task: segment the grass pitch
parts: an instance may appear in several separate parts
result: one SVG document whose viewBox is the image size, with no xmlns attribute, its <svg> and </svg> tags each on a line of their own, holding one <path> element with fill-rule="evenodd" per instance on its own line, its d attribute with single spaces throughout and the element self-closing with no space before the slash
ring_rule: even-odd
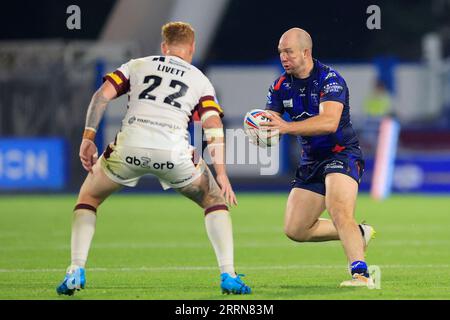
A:
<svg viewBox="0 0 450 320">
<path fill-rule="evenodd" d="M 377 228 L 377 238 L 372 241 L 368 251 L 367 262 L 381 267 L 381 290 L 371 290 L 360 288 L 338 288 L 339 283 L 348 278 L 343 250 L 339 242 L 309 243 L 294 243 L 283 235 L 283 217 L 287 194 L 238 194 L 239 206 L 232 209 L 235 244 L 235 264 L 238 272 L 246 274 L 245 282 L 252 287 L 253 294 L 246 296 L 222 296 L 219 287 L 219 273 L 213 251 L 205 231 L 202 210 L 188 200 L 176 195 L 133 195 L 117 194 L 108 199 L 99 210 L 96 231 L 87 266 L 87 282 L 86 289 L 76 293 L 74 297 L 56 296 L 55 287 L 62 279 L 66 268 L 70 261 L 70 239 L 72 211 L 77 196 L 0 196 L 0 299 L 26 300 L 33 299 L 159 299 L 165 300 L 198 299 L 248 300 L 259 299 L 450 299 L 450 197 L 395 196 L 383 202 L 376 202 L 364 195 L 359 196 L 356 215 L 359 222 L 364 219 Z"/>
</svg>

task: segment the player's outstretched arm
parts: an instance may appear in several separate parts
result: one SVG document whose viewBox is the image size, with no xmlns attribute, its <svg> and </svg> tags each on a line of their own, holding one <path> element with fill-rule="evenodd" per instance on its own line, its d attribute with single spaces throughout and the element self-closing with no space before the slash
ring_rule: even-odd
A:
<svg viewBox="0 0 450 320">
<path fill-rule="evenodd" d="M 106 109 L 108 102 L 115 98 L 117 94 L 116 90 L 110 82 L 106 81 L 93 95 L 87 111 L 85 127 L 79 153 L 80 159 L 84 168 L 88 171 L 92 173 L 92 166 L 96 163 L 98 156 L 97 148 L 94 142 L 95 136 L 100 122 Z"/>
<path fill-rule="evenodd" d="M 217 181 L 221 189 L 222 194 L 225 198 L 226 202 L 231 205 L 237 205 L 237 200 L 226 172 L 225 159 L 225 149 L 223 128 L 223 124 L 218 114 L 214 112 L 215 114 L 207 117 L 201 122 L 204 130 L 208 145 L 208 150 L 214 165 Z"/>
</svg>

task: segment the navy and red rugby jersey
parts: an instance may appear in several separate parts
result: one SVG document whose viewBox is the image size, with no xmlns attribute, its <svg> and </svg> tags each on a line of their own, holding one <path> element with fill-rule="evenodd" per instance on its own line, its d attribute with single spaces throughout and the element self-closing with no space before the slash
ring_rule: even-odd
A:
<svg viewBox="0 0 450 320">
<path fill-rule="evenodd" d="M 345 81 L 341 75 L 330 67 L 323 64 L 317 60 L 313 58 L 314 66 L 310 76 L 304 79 L 300 79 L 286 73 L 283 73 L 272 85 L 267 96 L 266 110 L 271 110 L 283 114 L 284 112 L 288 113 L 292 121 L 302 121 L 319 114 L 319 104 L 326 101 L 336 101 L 342 103 L 344 107 L 337 131 L 331 134 L 315 136 L 298 136 L 297 139 L 302 149 L 302 163 L 306 163 L 323 160 L 335 153 L 341 152 L 346 149 L 351 149 L 357 158 L 362 156 L 359 146 L 359 142 L 350 120 L 349 91 Z"/>
</svg>

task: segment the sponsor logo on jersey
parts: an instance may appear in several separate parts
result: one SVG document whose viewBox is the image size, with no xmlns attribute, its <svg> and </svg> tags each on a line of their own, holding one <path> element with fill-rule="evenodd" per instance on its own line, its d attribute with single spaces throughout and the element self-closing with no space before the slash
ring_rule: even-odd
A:
<svg viewBox="0 0 450 320">
<path fill-rule="evenodd" d="M 332 82 L 328 84 L 326 84 L 323 88 L 323 92 L 324 94 L 333 93 L 341 93 L 343 90 L 343 86 L 336 82 Z"/>
<path fill-rule="evenodd" d="M 344 167 L 344 163 L 342 161 L 338 160 L 333 160 L 333 161 L 329 163 L 325 166 L 324 170 L 335 169 L 343 169 Z"/>
<path fill-rule="evenodd" d="M 310 114 L 310 113 L 303 111 L 305 112 L 303 112 L 299 115 L 292 117 L 292 120 L 294 120 L 302 118 L 309 118 L 313 116 L 314 116 L 314 114 Z"/>
<path fill-rule="evenodd" d="M 185 178 L 178 180 L 174 181 L 170 181 L 170 183 L 174 185 L 179 184 L 180 184 L 189 180 L 195 175 L 193 173 L 192 175 L 186 178 Z"/>
<path fill-rule="evenodd" d="M 137 123 L 145 125 L 153 126 L 166 127 L 171 129 L 180 130 L 182 129 L 182 127 L 172 123 L 167 123 L 158 121 L 150 120 L 151 119 L 136 118 L 135 116 L 131 116 L 133 117 L 129 118 L 128 123 L 130 125 L 134 123 Z"/>
<path fill-rule="evenodd" d="M 170 170 L 174 168 L 174 164 L 172 162 L 168 161 L 164 163 L 154 162 L 152 163 L 150 158 L 146 157 L 142 157 L 138 158 L 136 156 L 130 157 L 132 156 L 126 156 L 125 161 L 129 164 L 131 164 L 139 167 L 160 170 L 168 169 Z"/>
<path fill-rule="evenodd" d="M 154 61 L 158 61 L 165 62 L 165 57 L 161 56 L 156 56 L 158 57 L 155 57 L 151 60 Z"/>
<path fill-rule="evenodd" d="M 186 65 L 171 58 L 169 61 L 170 64 L 173 64 L 186 69 L 189 70 L 191 69 Z"/>
<path fill-rule="evenodd" d="M 319 94 L 313 93 L 311 95 L 311 100 L 313 105 L 317 106 L 319 104 L 318 95 Z"/>
<path fill-rule="evenodd" d="M 291 99 L 287 100 L 283 100 L 283 106 L 286 108 L 293 108 L 293 100 Z"/>
<path fill-rule="evenodd" d="M 131 116 L 133 117 L 129 118 L 128 123 L 129 124 L 131 125 L 132 124 L 136 121 L 136 117 L 135 116 Z"/>
<path fill-rule="evenodd" d="M 336 73 L 334 72 L 329 72 L 326 76 L 324 80 L 326 80 L 330 78 L 331 77 L 337 77 Z"/>
<path fill-rule="evenodd" d="M 269 93 L 267 95 L 267 104 L 272 104 L 272 94 L 269 90 Z"/>
<path fill-rule="evenodd" d="M 286 89 L 290 89 L 291 87 L 291 83 L 284 83 L 282 84 Z"/>
</svg>

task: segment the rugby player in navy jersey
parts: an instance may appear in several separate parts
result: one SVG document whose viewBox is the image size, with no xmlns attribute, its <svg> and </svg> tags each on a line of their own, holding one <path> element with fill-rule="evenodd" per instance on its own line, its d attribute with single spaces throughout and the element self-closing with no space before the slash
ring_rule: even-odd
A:
<svg viewBox="0 0 450 320">
<path fill-rule="evenodd" d="M 334 240 L 341 240 L 348 261 L 352 279 L 342 282 L 340 286 L 366 286 L 371 288 L 375 285 L 369 274 L 365 258 L 365 249 L 376 231 L 367 224 L 357 224 L 354 217 L 355 205 L 360 181 L 364 168 L 364 161 L 357 137 L 350 121 L 349 104 L 349 92 L 344 79 L 338 72 L 320 62 L 312 57 L 312 39 L 307 32 L 299 28 L 292 28 L 281 36 L 278 47 L 281 62 L 285 71 L 271 86 L 268 94 L 266 109 L 271 111 L 268 117 L 271 121 L 263 124 L 265 129 L 278 130 L 280 134 L 290 134 L 296 136 L 302 151 L 299 165 L 292 183 L 292 189 L 288 198 L 285 214 L 285 233 L 291 239 L 298 242 L 314 242 Z M 332 220 L 319 218 L 326 208 Z M 286 122 L 281 117 L 286 112 L 293 122 Z"/>
</svg>

